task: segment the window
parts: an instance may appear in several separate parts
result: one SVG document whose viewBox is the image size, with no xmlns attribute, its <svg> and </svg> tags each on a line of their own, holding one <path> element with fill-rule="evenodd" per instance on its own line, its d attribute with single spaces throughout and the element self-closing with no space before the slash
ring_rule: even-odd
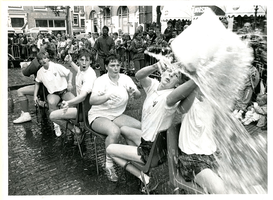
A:
<svg viewBox="0 0 273 200">
<path fill-rule="evenodd" d="M 139 23 L 142 24 L 152 23 L 152 6 L 139 6 Z"/>
<path fill-rule="evenodd" d="M 79 26 L 79 15 L 78 14 L 74 14 L 73 19 L 73 26 Z"/>
<path fill-rule="evenodd" d="M 11 18 L 11 23 L 12 27 L 23 27 L 24 23 L 24 18 Z"/>
<path fill-rule="evenodd" d="M 74 13 L 78 13 L 80 9 L 78 8 L 81 6 L 74 6 Z"/>
<path fill-rule="evenodd" d="M 81 19 L 81 27 L 85 27 L 85 19 Z"/>
<path fill-rule="evenodd" d="M 121 27 L 123 33 L 129 33 L 129 26 L 127 25 L 129 20 L 129 11 L 127 7 L 128 6 L 123 6 L 119 7 L 118 11 L 119 23 L 119 27 Z"/>
<path fill-rule="evenodd" d="M 65 27 L 65 20 L 53 20 L 41 19 L 37 19 L 39 20 L 35 20 L 36 26 L 37 27 L 46 27 L 44 28 L 51 27 Z"/>
<path fill-rule="evenodd" d="M 65 20 L 54 20 L 55 27 L 65 27 Z"/>
<path fill-rule="evenodd" d="M 8 9 L 21 10 L 24 8 L 21 6 L 8 6 Z"/>
<path fill-rule="evenodd" d="M 33 6 L 34 10 L 45 10 L 46 8 L 46 6 L 34 6 L 34 8 Z"/>
<path fill-rule="evenodd" d="M 53 20 L 49 20 L 48 23 L 49 21 L 49 27 L 54 27 L 53 22 Z"/>
<path fill-rule="evenodd" d="M 35 20 L 36 22 L 36 27 L 48 27 L 48 23 L 47 20 Z"/>
<path fill-rule="evenodd" d="M 103 19 L 104 17 L 103 21 L 104 19 L 104 25 L 109 26 L 111 23 L 111 16 L 110 9 L 109 8 L 105 8 L 104 10 Z"/>
<path fill-rule="evenodd" d="M 74 13 L 79 13 L 81 11 L 85 12 L 84 11 L 84 6 L 74 6 Z"/>
</svg>

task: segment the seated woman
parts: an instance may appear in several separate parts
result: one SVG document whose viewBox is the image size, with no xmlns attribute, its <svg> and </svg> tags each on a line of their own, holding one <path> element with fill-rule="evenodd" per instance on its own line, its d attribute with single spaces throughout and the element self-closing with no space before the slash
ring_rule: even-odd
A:
<svg viewBox="0 0 273 200">
<path fill-rule="evenodd" d="M 44 85 L 47 89 L 49 93 L 47 96 L 47 100 L 49 105 L 49 114 L 53 111 L 58 109 L 57 105 L 60 101 L 61 99 L 64 100 L 69 100 L 75 97 L 70 91 L 73 89 L 72 82 L 73 75 L 71 71 L 63 66 L 59 64 L 51 62 L 49 59 L 49 55 L 45 53 L 41 52 L 37 53 L 37 58 L 42 67 L 38 70 L 37 75 L 35 79 L 34 98 L 34 102 L 38 102 L 38 98 L 37 96 L 40 85 L 39 83 L 43 83 Z M 61 133 L 60 127 L 55 122 L 54 124 L 54 128 L 56 135 L 60 135 Z M 66 78 L 66 77 L 68 77 L 68 83 Z"/>
<path fill-rule="evenodd" d="M 203 188 L 210 194 L 219 193 L 223 194 L 227 193 L 227 191 L 223 181 L 217 173 L 218 164 L 216 160 L 215 156 L 219 156 L 219 151 L 217 151 L 217 147 L 212 135 L 213 131 L 213 118 L 215 117 L 211 111 L 209 106 L 206 104 L 206 100 L 204 96 L 198 87 L 181 105 L 184 109 L 184 113 L 187 109 L 188 111 L 184 116 L 181 125 L 179 136 L 179 155 L 178 159 L 179 167 L 182 177 L 187 181 L 194 181 Z"/>
<path fill-rule="evenodd" d="M 25 86 L 17 90 L 17 94 L 18 96 L 21 109 L 22 109 L 20 117 L 14 120 L 13 123 L 17 124 L 29 121 L 31 121 L 31 116 L 29 112 L 29 102 L 27 96 L 28 95 L 33 95 L 35 86 L 33 85 L 28 85 L 30 86 Z M 35 79 L 37 72 L 41 67 L 41 66 L 36 57 L 30 62 L 28 62 L 20 63 L 22 68 L 22 72 L 24 76 L 28 76 L 29 78 L 32 74 L 33 75 Z"/>
<path fill-rule="evenodd" d="M 106 63 L 107 74 L 105 74 L 97 78 L 94 84 L 93 91 L 89 101 L 92 106 L 88 114 L 88 118 L 90 126 L 93 130 L 98 132 L 107 136 L 105 142 L 106 149 L 110 144 L 118 143 L 119 137 L 121 132 L 119 127 L 126 126 L 130 126 L 136 128 L 140 128 L 140 122 L 133 118 L 122 113 L 125 111 L 129 98 L 139 98 L 141 94 L 137 87 L 129 76 L 120 73 L 121 66 L 116 55 L 111 55 L 106 58 L 105 64 Z M 105 168 L 106 174 L 109 180 L 115 182 L 119 179 L 118 178 L 115 172 L 112 159 L 106 153 L 106 163 Z"/>
<path fill-rule="evenodd" d="M 57 124 L 62 125 L 60 126 L 65 126 L 67 121 L 64 119 L 75 119 L 77 114 L 77 110 L 75 107 L 71 107 L 83 101 L 86 97 L 92 90 L 94 82 L 95 81 L 97 77 L 95 72 L 90 66 L 93 60 L 93 57 L 89 50 L 85 49 L 79 50 L 77 62 L 79 64 L 79 68 L 72 60 L 72 58 L 69 54 L 65 59 L 66 61 L 66 58 L 68 63 L 77 73 L 77 74 L 75 78 L 76 86 L 76 90 L 77 96 L 67 101 L 62 101 L 62 105 L 63 107 L 62 109 L 54 110 L 54 111 L 50 113 L 50 119 Z M 78 127 L 73 127 L 73 125 L 69 123 L 68 126 L 69 130 L 75 131 L 74 139 L 74 143 L 76 146 L 77 142 L 77 137 L 81 143 L 82 139 L 82 138 L 80 134 L 80 131 Z"/>
<path fill-rule="evenodd" d="M 126 162 L 131 160 L 142 163 L 145 163 L 148 156 L 157 133 L 163 130 L 167 130 L 171 125 L 175 112 L 180 100 L 182 100 L 188 96 L 196 86 L 194 82 L 190 80 L 185 83 L 185 77 L 178 71 L 170 67 L 166 69 L 166 67 L 163 63 L 159 62 L 153 65 L 145 67 L 136 73 L 136 78 L 139 80 L 145 91 L 147 96 L 143 105 L 142 114 L 141 128 L 125 126 L 121 127 L 121 132 L 124 137 L 131 141 L 132 145 L 112 144 L 107 147 L 107 152 L 113 159 L 116 163 L 123 167 L 127 166 L 125 169 L 137 177 L 143 182 L 148 184 L 149 191 L 155 188 L 154 182 L 150 180 L 150 178 L 147 174 L 142 175 L 140 170 Z M 160 83 L 158 80 L 147 77 L 160 68 L 163 70 Z"/>
</svg>

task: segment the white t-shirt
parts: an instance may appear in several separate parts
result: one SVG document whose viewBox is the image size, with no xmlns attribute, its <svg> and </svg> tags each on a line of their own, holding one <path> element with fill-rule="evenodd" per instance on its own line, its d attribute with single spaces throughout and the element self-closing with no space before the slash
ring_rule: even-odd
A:
<svg viewBox="0 0 273 200">
<path fill-rule="evenodd" d="M 187 154 L 201 154 L 210 155 L 214 153 L 217 149 L 216 145 L 213 138 L 213 115 L 209 107 L 206 103 L 195 98 L 195 99 L 190 109 L 184 116 L 181 125 L 179 137 L 179 147 L 181 151 Z"/>
<path fill-rule="evenodd" d="M 108 74 L 104 74 L 96 79 L 93 89 L 92 94 L 95 94 L 106 93 L 110 91 L 114 93 L 120 97 L 119 101 L 114 102 L 110 100 L 100 105 L 93 105 L 90 110 L 88 114 L 88 119 L 90 124 L 95 118 L 100 117 L 104 117 L 113 120 L 117 117 L 121 115 L 125 111 L 128 101 L 129 97 L 128 92 L 130 87 L 136 89 L 137 89 L 137 87 L 134 83 L 132 79 L 128 76 L 124 74 L 120 74 L 119 81 L 118 79 L 118 84 L 116 84 L 110 80 Z"/>
<path fill-rule="evenodd" d="M 171 107 L 167 106 L 166 101 L 167 97 L 174 89 L 161 90 L 157 90 L 159 83 L 156 79 L 151 79 L 152 81 L 150 87 L 144 88 L 145 92 L 146 92 L 147 96 L 144 102 L 142 112 L 141 129 L 143 133 L 142 138 L 147 141 L 151 141 L 153 142 L 156 136 L 156 135 L 159 131 L 166 130 L 171 126 L 172 122 L 178 103 Z"/>
<path fill-rule="evenodd" d="M 79 68 L 75 79 L 76 85 L 76 92 L 78 96 L 81 92 L 82 91 L 84 91 L 88 93 L 90 93 L 91 92 L 95 81 L 97 77 L 95 72 L 91 67 L 87 67 L 89 68 L 85 71 L 81 71 Z"/>
<path fill-rule="evenodd" d="M 53 92 L 61 91 L 67 88 L 67 81 L 66 77 L 69 75 L 70 71 L 70 70 L 61 65 L 50 61 L 49 63 L 49 67 L 47 70 L 43 67 L 42 67 L 38 70 L 37 75 L 35 79 L 36 82 L 42 82 L 47 89 L 50 94 L 55 93 Z"/>
</svg>

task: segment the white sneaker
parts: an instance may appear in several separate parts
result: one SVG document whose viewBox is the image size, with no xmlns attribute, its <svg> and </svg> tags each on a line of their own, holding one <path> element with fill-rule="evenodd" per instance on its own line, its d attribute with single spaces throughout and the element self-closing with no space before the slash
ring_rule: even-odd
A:
<svg viewBox="0 0 273 200">
<path fill-rule="evenodd" d="M 54 123 L 54 127 L 55 133 L 57 137 L 61 136 L 62 134 L 60 127 L 58 124 Z"/>
<path fill-rule="evenodd" d="M 18 124 L 16 123 L 21 123 L 29 121 L 31 121 L 31 116 L 29 112 L 25 112 L 21 111 L 21 113 L 20 117 L 13 121 L 13 123 Z"/>
</svg>

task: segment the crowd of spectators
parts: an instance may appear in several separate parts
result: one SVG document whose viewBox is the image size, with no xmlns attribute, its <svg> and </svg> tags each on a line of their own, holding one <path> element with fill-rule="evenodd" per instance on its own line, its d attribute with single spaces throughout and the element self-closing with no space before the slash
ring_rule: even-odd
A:
<svg viewBox="0 0 273 200">
<path fill-rule="evenodd" d="M 94 33 L 89 32 L 88 34 L 83 34 L 71 36 L 64 33 L 51 34 L 49 33 L 38 34 L 36 38 L 35 38 L 28 34 L 20 33 L 8 38 L 9 50 L 8 49 L 9 54 L 13 55 L 12 50 L 16 52 L 17 57 L 19 57 L 23 60 L 31 60 L 36 56 L 38 51 L 42 49 L 48 52 L 51 60 L 61 63 L 64 63 L 64 59 L 66 55 L 70 54 L 75 62 L 76 60 L 75 55 L 83 48 L 89 49 L 95 56 L 96 60 L 92 65 L 93 68 L 101 68 L 101 72 L 105 74 L 105 68 L 101 63 L 102 52 L 96 46 L 96 42 L 98 38 L 103 36 L 103 32 L 101 33 L 94 32 Z M 118 56 L 118 58 L 121 62 L 122 68 L 127 74 L 134 73 L 145 66 L 156 62 L 156 60 L 144 54 L 145 49 L 150 51 L 150 52 L 166 54 L 170 50 L 169 46 L 173 38 L 177 36 L 180 32 L 169 23 L 165 31 L 161 32 L 159 28 L 152 26 L 146 31 L 144 31 L 142 26 L 137 27 L 136 31 L 132 36 L 128 33 L 116 32 L 110 34 L 108 29 L 107 34 L 114 42 L 111 48 Z"/>
</svg>

